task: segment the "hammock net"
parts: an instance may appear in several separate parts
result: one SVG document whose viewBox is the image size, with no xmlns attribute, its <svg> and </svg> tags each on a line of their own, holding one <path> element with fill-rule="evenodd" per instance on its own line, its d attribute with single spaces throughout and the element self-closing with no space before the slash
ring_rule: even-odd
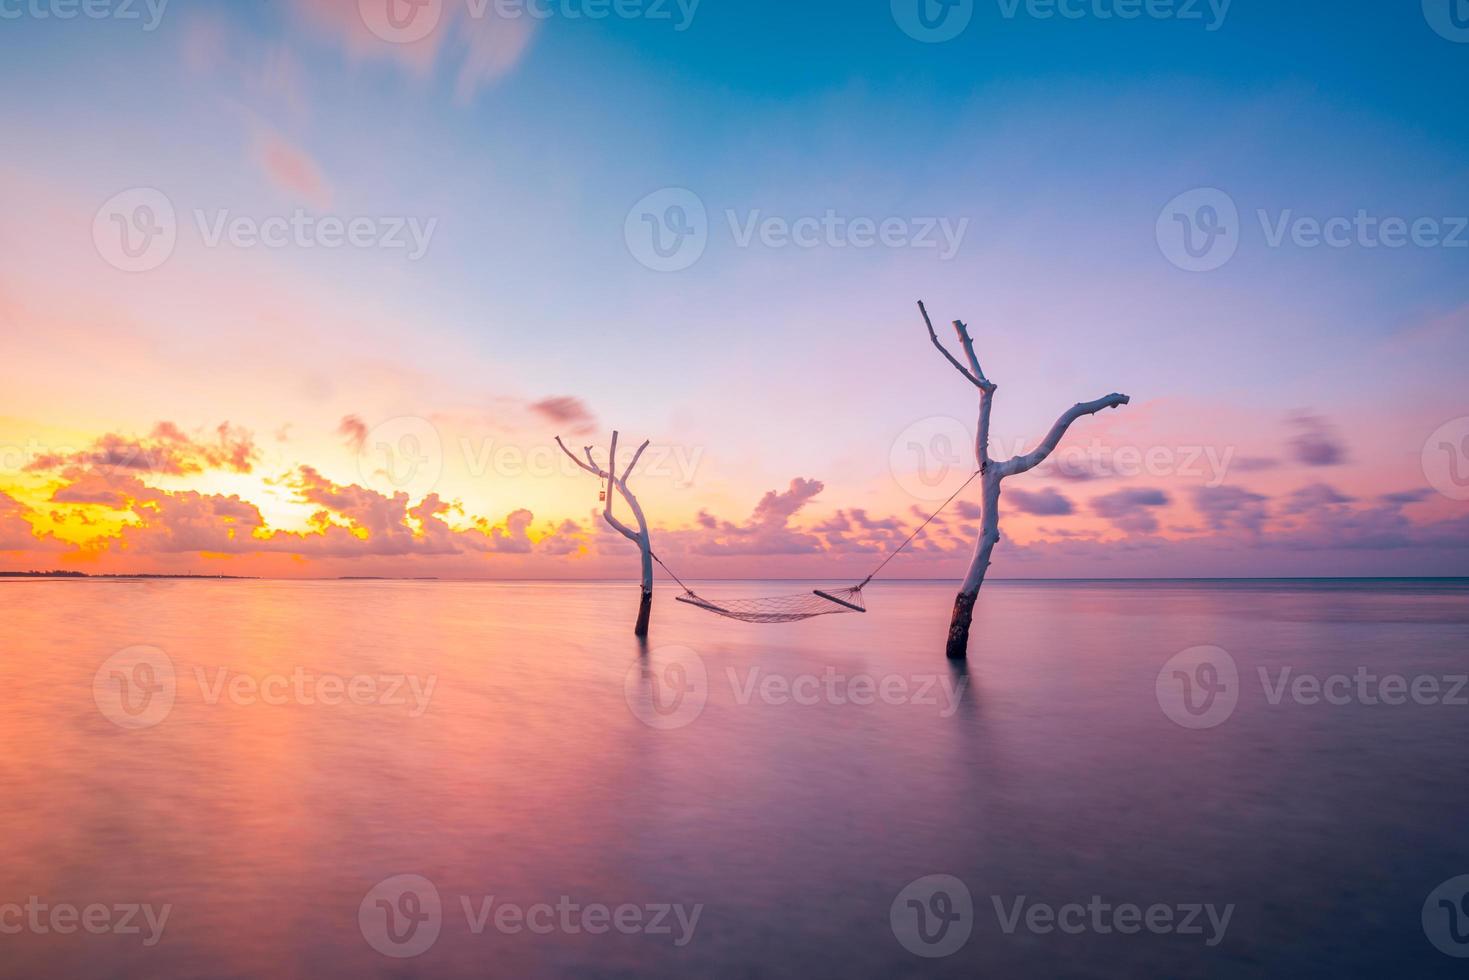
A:
<svg viewBox="0 0 1469 980">
<path fill-rule="evenodd" d="M 741 599 L 707 599 L 691 591 L 676 597 L 680 601 L 729 618 L 754 623 L 780 623 L 796 621 L 822 615 L 851 612 L 865 612 L 860 587 L 856 587 L 783 596 Z"/>
</svg>

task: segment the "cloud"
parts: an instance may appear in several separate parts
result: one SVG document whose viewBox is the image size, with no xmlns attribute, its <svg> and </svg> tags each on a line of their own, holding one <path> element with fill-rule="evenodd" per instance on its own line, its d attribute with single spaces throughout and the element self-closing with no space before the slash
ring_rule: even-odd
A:
<svg viewBox="0 0 1469 980">
<path fill-rule="evenodd" d="M 364 449 L 369 431 L 364 421 L 358 415 L 349 415 L 342 418 L 337 430 L 338 434 L 346 438 L 348 447 L 355 453 L 361 453 Z"/>
<path fill-rule="evenodd" d="M 266 175 L 276 186 L 316 208 L 323 209 L 330 207 L 333 194 L 318 164 L 304 151 L 274 133 L 264 133 L 258 138 L 256 150 L 257 161 Z"/>
<path fill-rule="evenodd" d="M 54 537 L 37 535 L 28 519 L 31 512 L 24 504 L 5 493 L 0 492 L 0 552 L 11 551 L 26 551 L 55 550 L 58 543 Z"/>
<path fill-rule="evenodd" d="M 1215 487 L 1196 487 L 1192 490 L 1194 507 L 1213 530 L 1220 531 L 1237 527 L 1252 534 L 1260 534 L 1268 515 L 1266 505 L 1268 497 L 1233 486 Z"/>
<path fill-rule="evenodd" d="M 966 520 L 979 520 L 982 516 L 982 508 L 977 504 L 968 501 L 960 500 L 955 503 L 955 510 L 959 517 Z"/>
<path fill-rule="evenodd" d="M 1091 505 L 1094 512 L 1108 520 L 1118 529 L 1131 533 L 1152 534 L 1158 529 L 1158 519 L 1153 511 L 1169 502 L 1168 496 L 1161 490 L 1149 488 L 1126 488 L 1092 499 Z"/>
<path fill-rule="evenodd" d="M 1314 483 L 1300 488 L 1290 494 L 1282 508 L 1283 513 L 1290 514 L 1309 513 L 1325 508 L 1351 503 L 1355 499 L 1343 494 L 1330 485 L 1323 483 Z"/>
<path fill-rule="evenodd" d="M 559 426 L 569 426 L 570 434 L 586 434 L 595 430 L 595 416 L 581 399 L 569 396 L 555 396 L 532 403 L 529 407 L 532 411 Z"/>
<path fill-rule="evenodd" d="M 459 103 L 469 102 L 480 89 L 500 79 L 513 70 L 526 53 L 537 29 L 537 19 L 529 16 L 501 17 L 496 3 L 477 4 L 449 2 L 427 4 L 418 8 L 417 18 L 438 15 L 438 23 L 421 38 L 400 43 L 384 40 L 367 27 L 366 14 L 389 10 L 393 0 L 370 0 L 366 5 L 359 0 L 292 0 L 292 5 L 306 23 L 340 42 L 352 57 L 393 61 L 419 77 L 426 77 L 438 64 L 458 59 L 454 90 Z"/>
<path fill-rule="evenodd" d="M 1016 489 L 1008 492 L 1008 498 L 1020 512 L 1040 516 L 1062 516 L 1072 514 L 1074 510 L 1072 502 L 1052 488 L 1046 488 L 1034 493 Z"/>
<path fill-rule="evenodd" d="M 148 437 L 141 438 L 109 433 L 96 440 L 87 450 L 59 450 L 37 456 L 24 468 L 31 473 L 70 469 L 111 473 L 147 473 L 179 476 L 217 469 L 249 474 L 261 454 L 249 431 L 223 423 L 214 430 L 213 438 L 187 435 L 172 422 L 158 422 Z"/>
<path fill-rule="evenodd" d="M 689 545 L 692 552 L 708 555 L 796 554 L 822 551 L 822 540 L 813 534 L 790 528 L 790 520 L 801 508 L 825 488 L 820 481 L 794 478 L 785 491 L 768 491 L 757 504 L 749 521 L 740 525 L 707 517 L 701 513 L 700 532 Z"/>
<path fill-rule="evenodd" d="M 1332 427 L 1323 417 L 1300 411 L 1289 419 L 1289 424 L 1297 430 L 1289 445 L 1296 461 L 1311 466 L 1331 466 L 1346 462 L 1346 449 L 1336 436 Z"/>
</svg>

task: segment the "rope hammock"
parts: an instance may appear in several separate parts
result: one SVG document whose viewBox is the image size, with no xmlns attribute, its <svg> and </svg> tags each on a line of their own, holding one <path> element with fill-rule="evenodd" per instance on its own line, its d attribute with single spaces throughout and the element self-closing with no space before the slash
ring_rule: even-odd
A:
<svg viewBox="0 0 1469 980">
<path fill-rule="evenodd" d="M 802 620 L 822 615 L 852 612 L 866 613 L 861 590 L 965 489 L 981 471 L 977 470 L 932 514 L 876 567 L 861 583 L 853 587 L 827 590 L 814 589 L 807 593 L 744 599 L 710 599 L 699 595 L 687 586 L 657 555 L 650 552 L 651 556 L 685 591 L 677 600 L 725 617 L 750 623 L 782 623 Z"/>
</svg>

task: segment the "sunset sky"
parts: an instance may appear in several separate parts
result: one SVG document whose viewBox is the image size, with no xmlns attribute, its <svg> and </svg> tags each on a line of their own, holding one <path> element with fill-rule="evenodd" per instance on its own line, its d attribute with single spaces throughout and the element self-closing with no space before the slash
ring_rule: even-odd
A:
<svg viewBox="0 0 1469 980">
<path fill-rule="evenodd" d="M 442 1 L 426 37 L 400 44 L 372 0 L 134 3 L 139 16 L 60 19 L 27 0 L 0 19 L 0 198 L 0 454 L 0 567 L 286 576 L 634 577 L 636 553 L 599 520 L 596 481 L 564 461 L 553 444 L 654 443 L 630 481 L 653 522 L 653 548 L 686 577 L 861 578 L 972 470 L 976 393 L 930 346 L 914 302 L 923 298 L 947 342 L 953 318 L 968 322 L 996 394 L 996 455 L 1029 449 L 1068 405 L 1118 390 L 1132 404 L 1077 423 L 1052 465 L 1006 482 L 996 577 L 1469 575 L 1469 116 L 1462 111 L 1469 45 L 1414 3 L 1338 5 L 1329 20 L 1291 3 L 1196 4 L 1200 18 L 1100 16 L 1113 2 L 1072 3 L 1075 19 L 977 0 L 957 37 L 918 39 L 903 29 L 902 2 L 624 1 L 634 16 L 588 17 L 608 4 Z M 973 548 L 977 484 L 890 571 L 894 577 L 955 577 Z M 1169 236 L 1177 212 L 1224 200 L 1229 255 L 1212 251 L 1198 272 Z M 1338 242 L 1316 242 L 1300 220 L 1337 223 Z M 1416 230 L 1394 246 L 1388 220 Z"/>
</svg>

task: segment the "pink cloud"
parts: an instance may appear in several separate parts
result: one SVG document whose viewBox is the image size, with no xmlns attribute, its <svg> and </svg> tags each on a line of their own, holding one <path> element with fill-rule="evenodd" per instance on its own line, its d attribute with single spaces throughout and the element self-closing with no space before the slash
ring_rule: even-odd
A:
<svg viewBox="0 0 1469 980">
<path fill-rule="evenodd" d="M 309 155 L 273 132 L 260 136 L 257 148 L 258 161 L 268 178 L 280 188 L 318 208 L 330 207 L 332 192 L 318 165 Z"/>
</svg>

